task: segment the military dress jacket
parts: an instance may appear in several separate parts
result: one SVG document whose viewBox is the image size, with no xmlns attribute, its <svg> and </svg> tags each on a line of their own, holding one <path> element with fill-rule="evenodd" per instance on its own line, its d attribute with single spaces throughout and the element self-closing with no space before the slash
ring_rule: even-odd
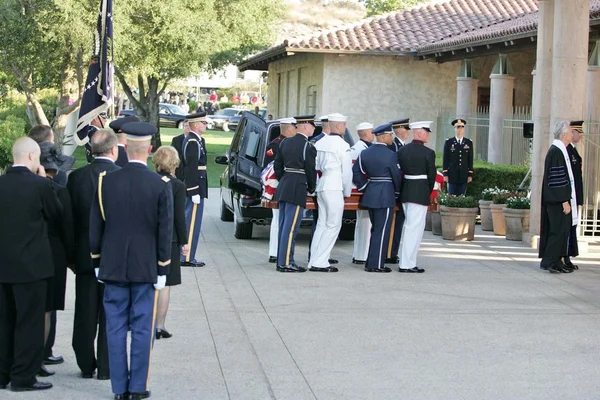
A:
<svg viewBox="0 0 600 400">
<path fill-rule="evenodd" d="M 406 144 L 403 144 L 398 137 L 394 135 L 393 142 L 392 144 L 387 146 L 389 149 L 395 152 L 396 152 Z"/>
<path fill-rule="evenodd" d="M 119 144 L 118 147 L 118 157 L 115 163 L 117 166 L 122 167 L 126 165 L 129 161 L 129 159 L 124 145 Z"/>
<path fill-rule="evenodd" d="M 446 140 L 443 153 L 443 175 L 448 178 L 448 182 L 452 184 L 460 184 L 467 183 L 468 178 L 473 176 L 473 154 L 474 150 L 472 140 L 463 137 L 460 145 L 456 137 L 453 137 Z"/>
<path fill-rule="evenodd" d="M 99 268 L 99 279 L 106 282 L 127 283 L 157 283 L 157 275 L 167 275 L 171 261 L 172 239 L 174 222 L 173 218 L 173 194 L 169 179 L 149 170 L 146 165 L 138 162 L 130 162 L 123 168 L 109 174 L 102 173 L 99 178 L 98 189 L 94 198 L 90 215 L 90 243 L 91 255 L 94 266 Z"/>
<path fill-rule="evenodd" d="M 298 133 L 296 135 L 281 142 L 279 149 L 275 157 L 274 166 L 274 172 L 279 182 L 275 196 L 276 201 L 282 201 L 301 206 L 306 208 L 306 199 L 307 193 L 316 191 L 316 175 L 315 164 L 317 152 L 313 144 L 309 142 L 307 137 L 302 134 Z"/>
<path fill-rule="evenodd" d="M 396 159 L 396 153 L 383 143 L 376 143 L 361 152 L 353 166 L 353 182 L 359 191 L 363 193 L 360 202 L 361 206 L 367 208 L 391 208 L 396 206 L 396 199 L 399 195 L 402 187 L 401 180 L 401 172 Z"/>
<path fill-rule="evenodd" d="M 403 189 L 400 196 L 401 203 L 414 203 L 426 206 L 430 205 L 430 196 L 434 186 L 437 173 L 435 165 L 435 152 L 431 149 L 425 146 L 422 141 L 414 140 L 400 149 L 397 153 L 397 157 L 398 163 L 403 173 Z"/>
<path fill-rule="evenodd" d="M 571 166 L 574 179 L 575 188 L 577 205 L 583 205 L 583 189 L 582 166 L 582 158 L 579 154 L 576 148 L 571 144 L 568 145 L 570 146 L 566 146 L 570 161 L 571 161 Z"/>
<path fill-rule="evenodd" d="M 263 165 L 266 166 L 272 161 L 274 160 L 280 144 L 286 137 L 282 135 L 279 135 L 279 136 L 272 140 L 267 146 Z"/>
<path fill-rule="evenodd" d="M 204 139 L 194 132 L 190 132 L 183 142 L 184 166 L 184 182 L 186 186 L 187 197 L 191 197 L 199 194 L 201 198 L 208 198 L 208 192 L 207 161 L 207 153 Z"/>
<path fill-rule="evenodd" d="M 184 133 L 176 136 L 172 138 L 171 146 L 177 150 L 179 157 L 180 162 L 179 166 L 175 169 L 175 175 L 180 181 L 184 182 L 184 165 L 183 144 L 185 137 Z"/>
</svg>

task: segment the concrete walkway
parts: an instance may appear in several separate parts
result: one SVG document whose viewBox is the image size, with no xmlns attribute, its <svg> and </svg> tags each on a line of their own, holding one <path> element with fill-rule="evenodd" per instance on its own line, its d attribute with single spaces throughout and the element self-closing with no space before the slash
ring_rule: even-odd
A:
<svg viewBox="0 0 600 400">
<path fill-rule="evenodd" d="M 167 327 L 175 336 L 155 342 L 151 380 L 152 398 L 173 400 L 186 399 L 278 399 L 282 400 L 385 399 L 479 400 L 484 399 L 600 399 L 600 283 L 599 252 L 576 260 L 582 269 L 571 274 L 553 275 L 540 271 L 535 250 L 479 230 L 475 242 L 448 242 L 426 231 L 418 264 L 426 269 L 426 274 L 369 274 L 351 263 L 352 242 L 338 242 L 332 255 L 341 261 L 338 274 L 277 274 L 274 264 L 267 264 L 268 227 L 255 228 L 254 240 L 242 241 L 233 238 L 233 224 L 220 221 L 218 190 L 211 190 L 203 222 L 203 237 L 197 254 L 208 266 L 200 269 L 183 268 L 183 285 L 174 288 Z M 55 353 L 65 356 L 65 364 L 50 368 L 58 373 L 49 379 L 56 386 L 51 391 L 25 394 L 0 391 L 1 399 L 112 399 L 110 382 L 80 379 L 71 346 L 74 294 L 74 279 L 70 275 L 66 311 L 60 313 Z M 297 262 L 306 266 L 308 230 L 302 229 L 297 248 Z"/>
</svg>

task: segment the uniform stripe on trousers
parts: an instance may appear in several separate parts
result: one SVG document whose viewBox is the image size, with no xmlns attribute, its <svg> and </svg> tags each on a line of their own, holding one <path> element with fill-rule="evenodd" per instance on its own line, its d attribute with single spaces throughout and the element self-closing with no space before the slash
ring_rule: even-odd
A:
<svg viewBox="0 0 600 400">
<path fill-rule="evenodd" d="M 152 326 L 151 335 L 149 356 L 148 365 L 148 369 L 146 385 L 146 390 L 149 390 L 149 386 L 151 370 L 151 365 L 153 345 L 155 332 L 155 327 L 157 311 L 157 304 L 159 291 L 155 289 L 154 298 L 154 302 L 152 322 Z"/>
<path fill-rule="evenodd" d="M 387 229 L 387 225 L 389 218 L 389 208 L 387 208 L 386 211 L 386 219 L 384 224 L 384 228 L 383 232 L 385 232 Z M 381 262 L 383 247 L 383 236 L 382 239 L 380 242 L 380 247 L 379 258 L 379 262 Z M 378 268 L 381 268 L 379 265 Z"/>
<path fill-rule="evenodd" d="M 291 227 L 288 239 L 288 245 L 286 253 L 286 266 L 290 264 L 290 254 L 292 242 L 293 233 L 295 228 L 295 224 L 296 224 L 299 212 L 300 206 L 297 205 L 295 214 Z"/>
<path fill-rule="evenodd" d="M 190 229 L 188 235 L 188 242 L 191 247 L 194 228 L 195 221 L 196 217 L 197 205 L 195 202 L 192 207 L 192 214 L 190 224 Z M 192 249 L 189 249 L 188 253 L 186 256 L 186 262 L 189 262 L 192 253 L 193 252 L 195 256 L 195 249 L 192 251 Z"/>
</svg>

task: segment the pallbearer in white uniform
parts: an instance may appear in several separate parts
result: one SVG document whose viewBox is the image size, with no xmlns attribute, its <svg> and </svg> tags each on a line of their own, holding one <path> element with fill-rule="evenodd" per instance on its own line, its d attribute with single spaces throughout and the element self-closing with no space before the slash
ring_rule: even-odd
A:
<svg viewBox="0 0 600 400">
<path fill-rule="evenodd" d="M 352 182 L 352 161 L 349 145 L 343 138 L 346 128 L 346 117 L 338 113 L 329 115 L 329 125 L 331 132 L 318 141 L 315 145 L 317 151 L 316 164 L 316 170 L 321 171 L 322 175 L 318 181 L 316 187 L 319 215 L 316 229 L 311 244 L 311 256 L 309 261 L 310 271 L 323 272 L 337 272 L 338 268 L 330 266 L 329 259 L 341 228 L 344 208 L 344 197 L 351 196 Z"/>
<path fill-rule="evenodd" d="M 371 224 L 368 210 L 356 210 L 356 223 L 354 235 L 353 263 L 362 265 L 366 262 L 368 254 L 370 238 Z M 374 139 L 373 126 L 370 122 L 363 122 L 356 127 L 359 140 L 350 148 L 350 152 L 353 165 L 361 152 L 371 146 Z M 352 192 L 358 191 L 355 185 L 353 185 Z"/>
</svg>

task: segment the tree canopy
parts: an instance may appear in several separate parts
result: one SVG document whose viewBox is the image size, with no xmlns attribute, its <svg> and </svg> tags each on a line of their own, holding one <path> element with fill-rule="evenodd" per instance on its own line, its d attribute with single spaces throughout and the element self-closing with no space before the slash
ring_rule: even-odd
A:
<svg viewBox="0 0 600 400">
<path fill-rule="evenodd" d="M 396 10 L 408 8 L 421 3 L 428 1 L 429 0 L 364 0 L 363 2 L 368 11 L 367 16 L 370 16 L 382 14 Z"/>
</svg>

